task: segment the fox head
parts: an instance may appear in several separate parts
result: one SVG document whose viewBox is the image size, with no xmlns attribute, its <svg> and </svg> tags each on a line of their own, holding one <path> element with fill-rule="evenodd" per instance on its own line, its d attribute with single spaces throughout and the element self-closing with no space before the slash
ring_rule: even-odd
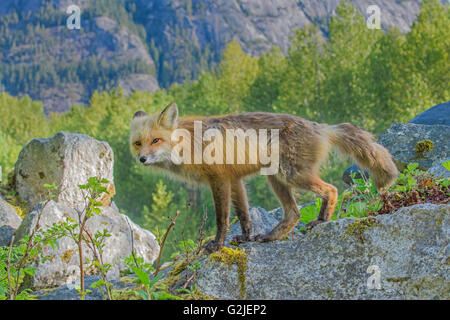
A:
<svg viewBox="0 0 450 320">
<path fill-rule="evenodd" d="M 147 114 L 142 111 L 135 112 L 130 124 L 130 148 L 131 152 L 138 161 L 144 165 L 147 166 L 170 161 L 172 148 L 171 137 L 172 132 L 178 127 L 178 109 L 176 103 L 170 103 L 161 113 L 153 114 Z"/>
</svg>

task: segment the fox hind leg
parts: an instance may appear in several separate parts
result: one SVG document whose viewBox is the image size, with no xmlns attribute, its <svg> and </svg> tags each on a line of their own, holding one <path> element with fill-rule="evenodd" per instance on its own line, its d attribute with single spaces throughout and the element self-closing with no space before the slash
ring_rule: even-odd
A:
<svg viewBox="0 0 450 320">
<path fill-rule="evenodd" d="M 281 239 L 288 233 L 294 229 L 298 222 L 300 218 L 300 214 L 293 193 L 293 189 L 289 186 L 283 182 L 279 180 L 276 176 L 268 176 L 268 180 L 270 183 L 275 194 L 279 200 L 283 208 L 284 216 L 277 226 L 269 233 L 265 235 L 261 234 L 259 235 L 255 235 L 252 240 L 259 242 L 264 242 L 277 240 Z"/>
<path fill-rule="evenodd" d="M 330 184 L 326 183 L 317 176 L 316 177 L 312 177 L 306 180 L 294 180 L 293 182 L 298 188 L 312 191 L 318 195 L 322 198 L 322 203 L 320 211 L 317 219 L 310 222 L 305 228 L 310 229 L 319 224 L 325 222 L 330 221 L 334 211 L 337 202 L 338 194 L 337 188 Z"/>
<path fill-rule="evenodd" d="M 231 197 L 233 205 L 239 219 L 241 227 L 242 233 L 243 234 L 233 237 L 232 241 L 237 243 L 241 243 L 245 242 L 250 241 L 251 224 L 248 205 L 248 201 L 243 180 L 239 179 L 231 182 Z"/>
</svg>

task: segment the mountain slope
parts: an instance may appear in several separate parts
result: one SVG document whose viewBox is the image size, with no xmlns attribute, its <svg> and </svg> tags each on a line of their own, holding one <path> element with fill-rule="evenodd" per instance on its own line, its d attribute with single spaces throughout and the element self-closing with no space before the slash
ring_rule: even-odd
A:
<svg viewBox="0 0 450 320">
<path fill-rule="evenodd" d="M 82 28 L 78 30 L 70 30 L 65 26 L 66 14 L 51 6 L 40 7 L 38 12 L 30 3 L 30 11 L 13 12 L 1 17 L 0 28 L 0 41 L 1 45 L 0 56 L 1 63 L 0 67 L 1 85 L 3 90 L 15 95 L 29 94 L 31 98 L 44 101 L 45 111 L 66 111 L 75 103 L 86 103 L 95 90 L 107 90 L 120 84 L 127 94 L 136 88 L 154 90 L 159 88 L 155 75 L 154 63 L 147 48 L 138 35 L 108 17 L 88 15 L 82 21 Z"/>
<path fill-rule="evenodd" d="M 128 95 L 133 89 L 156 90 L 159 86 L 168 87 L 173 83 L 196 78 L 201 71 L 215 66 L 228 42 L 235 38 L 247 53 L 258 56 L 277 44 L 286 54 L 292 31 L 310 23 L 317 25 L 326 37 L 328 20 L 341 0 L 214 0 L 119 0 L 115 1 L 97 0 L 4 0 L 0 9 L 0 89 L 15 95 L 29 94 L 33 99 L 43 100 L 46 110 L 65 111 L 74 103 L 86 103 L 94 90 L 107 90 L 121 84 Z M 396 26 L 401 31 L 408 31 L 420 10 L 420 0 L 352 0 L 353 5 L 367 17 L 366 8 L 374 3 L 380 7 L 382 27 Z M 81 7 L 81 30 L 68 30 L 65 25 L 68 15 L 64 12 L 71 3 Z"/>
<path fill-rule="evenodd" d="M 195 78 L 203 64 L 213 61 L 217 61 L 226 44 L 234 38 L 238 40 L 244 50 L 252 55 L 258 55 L 269 50 L 274 45 L 278 45 L 285 53 L 289 45 L 289 37 L 294 29 L 298 29 L 307 24 L 312 23 L 320 27 L 325 35 L 328 20 L 341 1 L 337 0 L 323 0 L 319 1 L 305 0 L 279 0 L 275 1 L 245 0 L 219 0 L 215 1 L 201 0 L 193 0 L 189 1 L 181 0 L 138 0 L 138 6 L 142 16 L 139 21 L 145 26 L 149 38 L 158 50 L 158 78 L 164 87 L 175 81 L 180 82 L 187 78 Z M 419 13 L 421 0 L 403 1 L 375 0 L 353 0 L 352 3 L 367 17 L 366 11 L 368 6 L 374 4 L 379 5 L 381 12 L 381 22 L 383 27 L 396 26 L 401 31 L 407 31 Z"/>
</svg>

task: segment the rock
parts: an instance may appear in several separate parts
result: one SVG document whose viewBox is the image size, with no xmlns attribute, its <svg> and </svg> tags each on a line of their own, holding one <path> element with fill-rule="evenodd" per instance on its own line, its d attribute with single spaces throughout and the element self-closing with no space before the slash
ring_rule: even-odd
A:
<svg viewBox="0 0 450 320">
<path fill-rule="evenodd" d="M 70 134 L 61 132 L 47 139 L 34 139 L 21 151 L 15 170 L 15 178 L 16 190 L 21 198 L 27 201 L 32 212 L 27 215 L 16 232 L 16 236 L 18 240 L 31 233 L 36 224 L 41 211 L 40 227 L 45 230 L 54 223 L 64 222 L 66 215 L 78 221 L 76 210 L 84 210 L 86 205 L 84 190 L 79 189 L 79 184 L 85 184 L 90 177 L 95 176 L 111 181 L 108 187 L 110 194 L 100 199 L 102 215 L 95 215 L 88 220 L 87 227 L 91 234 L 107 229 L 111 236 L 105 240 L 103 259 L 104 263 L 113 265 L 107 276 L 111 279 L 117 279 L 120 271 L 126 267 L 122 260 L 131 255 L 133 245 L 136 254 L 148 263 L 152 263 L 158 257 L 159 247 L 154 235 L 150 232 L 139 227 L 119 212 L 117 206 L 110 200 L 114 194 L 113 171 L 113 151 L 107 143 L 99 141 L 82 134 Z M 49 246 L 44 249 L 44 255 L 50 259 L 37 265 L 35 274 L 27 280 L 27 286 L 34 288 L 47 288 L 62 285 L 76 280 L 79 276 L 79 259 L 77 246 L 71 238 L 65 237 L 58 241 L 58 246 L 53 249 Z M 47 197 L 47 191 L 43 184 L 54 184 L 59 187 L 53 200 L 45 204 L 41 201 Z M 84 247 L 84 256 L 92 261 L 93 256 L 89 248 Z"/>
<path fill-rule="evenodd" d="M 409 163 L 417 162 L 422 169 L 428 169 L 436 161 L 442 160 L 450 156 L 450 127 L 445 125 L 428 125 L 409 123 L 393 123 L 389 129 L 379 137 L 379 143 L 384 146 L 390 151 L 397 166 L 402 170 Z M 430 140 L 434 145 L 430 151 L 416 153 L 416 144 L 426 140 Z"/>
<path fill-rule="evenodd" d="M 245 298 L 252 299 L 439 299 L 446 300 L 450 298 L 450 248 L 449 244 L 450 226 L 450 204 L 420 204 L 400 209 L 393 214 L 362 219 L 346 218 L 317 225 L 309 234 L 300 237 L 294 241 L 279 241 L 268 243 L 246 243 L 241 245 L 248 257 L 243 279 L 245 286 Z M 221 299 L 239 299 L 241 287 L 238 278 L 237 268 L 234 264 L 230 270 L 221 262 L 212 261 L 207 257 L 203 257 L 197 280 L 197 286 L 200 292 Z M 368 278 L 377 278 L 376 271 L 367 272 L 370 267 L 379 271 L 380 289 L 368 289 Z"/>
<path fill-rule="evenodd" d="M 369 174 L 366 170 L 362 170 L 358 165 L 354 164 L 346 169 L 343 174 L 342 179 L 345 183 L 351 186 L 353 183 L 353 181 L 351 177 L 352 173 L 355 173 L 355 178 L 358 179 L 362 179 L 364 175 L 368 180 Z"/>
<path fill-rule="evenodd" d="M 269 211 L 266 210 L 260 207 L 253 207 L 249 209 L 251 221 L 251 232 L 253 235 L 258 234 L 265 234 L 271 231 L 279 222 L 283 217 L 283 209 L 279 208 Z M 193 274 L 192 270 L 186 268 L 176 275 L 175 281 L 170 286 L 172 291 L 176 292 L 177 289 L 182 289 L 186 283 L 186 279 L 190 279 Z M 231 225 L 227 234 L 225 241 L 225 246 L 233 246 L 229 243 L 233 237 L 242 234 L 239 220 Z M 170 262 L 165 270 L 161 270 L 160 274 L 163 274 L 166 280 L 168 275 L 170 275 L 177 263 Z M 294 236 L 297 237 L 297 235 L 306 231 L 300 231 L 298 230 L 307 226 L 304 222 L 299 222 L 294 230 Z M 306 206 L 313 205 L 313 202 L 299 206 L 300 209 Z M 191 289 L 194 282 L 189 282 L 187 288 L 187 289 Z"/>
<path fill-rule="evenodd" d="M 443 125 L 450 126 L 450 101 L 445 103 L 439 104 L 429 109 L 418 115 L 408 123 L 428 125 Z"/>
<path fill-rule="evenodd" d="M 252 235 L 264 233 L 265 234 L 269 232 L 278 224 L 278 220 L 274 218 L 274 216 L 268 213 L 265 209 L 258 207 L 251 207 L 249 211 L 251 222 L 251 233 Z M 242 233 L 239 221 L 230 226 L 230 232 L 226 235 L 225 245 L 229 245 L 229 242 L 234 236 L 242 234 Z"/>
<path fill-rule="evenodd" d="M 126 77 L 119 79 L 118 85 L 122 86 L 123 90 L 126 95 L 130 95 L 133 91 L 137 90 L 144 91 L 151 91 L 153 92 L 159 89 L 158 81 L 153 76 L 146 74 L 133 74 Z"/>
<path fill-rule="evenodd" d="M 0 226 L 0 247 L 5 246 L 9 246 L 10 244 L 10 242 L 14 234 L 16 229 L 15 229 L 8 225 L 3 225 L 5 226 Z"/>
<path fill-rule="evenodd" d="M 249 211 L 251 222 L 251 235 L 262 234 L 266 234 L 270 232 L 279 222 L 283 217 L 283 208 L 278 208 L 268 212 L 264 208 L 258 207 L 252 207 Z M 230 226 L 230 231 L 227 235 L 225 241 L 225 245 L 230 245 L 230 241 L 234 236 L 242 234 L 241 227 L 239 221 L 238 221 Z M 294 230 L 294 232 L 298 232 L 300 228 L 306 227 L 306 224 L 300 221 Z M 299 209 L 313 204 L 315 203 L 309 203 L 304 205 L 299 206 Z"/>
<path fill-rule="evenodd" d="M 12 207 L 4 200 L 0 199 L 0 246 L 8 246 L 13 235 L 15 231 L 20 225 L 22 220 L 17 214 L 16 210 Z"/>
<path fill-rule="evenodd" d="M 16 229 L 20 226 L 22 220 L 18 215 L 15 209 L 5 201 L 0 199 L 0 226 L 8 225 Z"/>
<path fill-rule="evenodd" d="M 77 289 L 75 288 L 80 286 L 80 281 L 78 281 L 63 285 L 59 287 L 53 289 L 41 290 L 34 292 L 32 295 L 36 296 L 37 300 L 80 300 L 80 298 Z M 100 276 L 86 276 L 84 280 L 86 289 L 92 292 L 87 293 L 84 300 L 104 300 L 105 298 L 99 289 L 100 288 L 92 288 L 91 285 L 95 282 L 101 279 Z M 131 288 L 136 285 L 131 283 L 127 283 L 117 280 L 112 280 L 111 282 L 113 285 L 113 289 L 118 289 Z"/>
<path fill-rule="evenodd" d="M 437 161 L 427 170 L 431 173 L 436 177 L 439 178 L 443 177 L 444 178 L 450 178 L 450 171 L 443 166 L 442 164 L 445 162 L 450 161 L 450 157 L 441 161 Z"/>
<path fill-rule="evenodd" d="M 280 206 L 279 208 L 277 208 L 268 212 L 268 214 L 269 214 L 279 221 L 282 220 L 282 219 L 284 215 L 283 210 Z M 311 202 L 309 203 L 303 204 L 298 206 L 298 208 L 299 210 L 305 207 L 307 207 L 315 204 L 315 202 Z M 297 226 L 297 228 L 301 228 L 305 226 L 307 226 L 300 222 Z M 262 210 L 264 210 L 263 208 Z"/>
<path fill-rule="evenodd" d="M 120 271 L 127 268 L 121 259 L 128 257 L 132 252 L 132 241 L 137 256 L 143 258 L 148 263 L 153 263 L 157 258 L 159 251 L 159 246 L 153 234 L 147 230 L 142 229 L 112 207 L 105 207 L 101 209 L 103 215 L 95 215 L 88 220 L 87 229 L 93 234 L 106 228 L 112 236 L 105 240 L 103 259 L 105 264 L 111 264 L 112 268 L 107 276 L 111 279 L 117 279 Z M 75 281 L 79 276 L 79 259 L 77 247 L 74 241 L 67 236 L 58 240 L 58 246 L 54 250 L 50 247 L 44 248 L 44 254 L 52 259 L 38 265 L 33 278 L 29 280 L 29 286 L 36 289 L 54 287 Z M 40 224 L 41 228 L 45 230 L 54 223 L 65 221 L 65 214 L 77 221 L 77 212 L 61 203 L 51 201 L 42 209 L 42 204 L 26 216 L 16 233 L 17 238 L 19 239 L 30 233 L 36 224 L 40 210 L 42 210 Z M 90 259 L 93 257 L 90 249 L 84 246 L 84 255 Z M 128 224 L 127 219 L 131 227 L 132 233 Z"/>
<path fill-rule="evenodd" d="M 72 208 L 84 206 L 84 195 L 77 185 L 86 183 L 89 177 L 95 176 L 106 179 L 113 183 L 113 152 L 108 143 L 96 140 L 86 135 L 60 132 L 48 139 L 34 139 L 22 149 L 15 167 L 15 178 L 16 190 L 21 198 L 27 201 L 30 210 L 47 197 L 47 191 L 43 184 L 57 184 L 59 191 L 55 200 Z"/>
</svg>

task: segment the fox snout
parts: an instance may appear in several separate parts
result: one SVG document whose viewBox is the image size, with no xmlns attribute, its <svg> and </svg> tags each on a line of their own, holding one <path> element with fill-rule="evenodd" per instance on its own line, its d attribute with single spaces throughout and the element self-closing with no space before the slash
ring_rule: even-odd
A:
<svg viewBox="0 0 450 320">
<path fill-rule="evenodd" d="M 148 154 L 150 155 L 138 155 L 138 159 L 141 164 L 144 165 L 149 165 L 153 163 L 157 162 L 157 157 L 156 155 L 152 155 Z"/>
<path fill-rule="evenodd" d="M 167 157 L 166 152 L 166 150 L 162 149 L 156 149 L 158 150 L 153 150 L 147 151 L 143 150 L 137 154 L 136 155 L 137 160 L 142 164 L 142 165 L 147 166 L 159 163 L 165 161 Z"/>
</svg>

